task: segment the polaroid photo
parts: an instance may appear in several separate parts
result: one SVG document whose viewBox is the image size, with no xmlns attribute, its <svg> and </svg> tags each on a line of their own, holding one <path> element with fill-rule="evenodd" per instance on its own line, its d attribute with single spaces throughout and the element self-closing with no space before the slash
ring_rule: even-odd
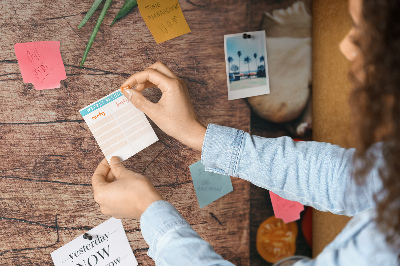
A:
<svg viewBox="0 0 400 266">
<path fill-rule="evenodd" d="M 249 32 L 227 35 L 224 36 L 224 43 L 226 67 L 228 94 L 228 100 L 251 97 L 270 93 L 268 71 L 266 43 L 265 31 L 255 31 L 253 32 Z"/>
</svg>

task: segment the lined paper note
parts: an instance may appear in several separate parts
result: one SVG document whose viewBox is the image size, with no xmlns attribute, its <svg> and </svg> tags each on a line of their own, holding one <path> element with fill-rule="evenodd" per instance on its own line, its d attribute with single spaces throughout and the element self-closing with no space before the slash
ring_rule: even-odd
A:
<svg viewBox="0 0 400 266">
<path fill-rule="evenodd" d="M 158 139 L 155 133 L 143 112 L 138 109 L 118 90 L 96 102 L 80 110 L 80 112 L 105 156 L 108 162 L 112 156 L 117 156 L 125 160 L 157 141 Z"/>
<path fill-rule="evenodd" d="M 189 166 L 195 190 L 200 207 L 202 208 L 216 200 L 233 191 L 233 188 L 230 176 L 227 176 L 215 173 L 205 171 L 205 167 L 201 163 L 201 161 L 199 161 Z"/>
<path fill-rule="evenodd" d="M 42 41 L 40 42 L 17 43 L 14 47 L 18 62 L 24 82 L 33 84 L 36 90 L 51 89 L 60 87 L 60 81 L 66 79 L 66 74 L 60 51 L 60 42 L 56 41 Z"/>
</svg>

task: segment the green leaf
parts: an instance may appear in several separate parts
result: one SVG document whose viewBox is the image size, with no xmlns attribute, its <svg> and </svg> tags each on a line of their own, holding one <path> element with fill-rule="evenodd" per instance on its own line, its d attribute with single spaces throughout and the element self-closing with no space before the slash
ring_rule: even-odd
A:
<svg viewBox="0 0 400 266">
<path fill-rule="evenodd" d="M 95 0 L 91 7 L 79 25 L 78 28 L 79 29 L 83 27 L 93 14 L 101 3 L 104 1 L 102 0 Z"/>
<path fill-rule="evenodd" d="M 124 4 L 118 13 L 115 17 L 113 21 L 110 26 L 110 27 L 118 20 L 122 18 L 126 15 L 136 6 L 137 6 L 137 0 L 126 0 Z"/>
<path fill-rule="evenodd" d="M 84 53 L 81 63 L 80 67 L 82 67 L 84 63 L 91 46 L 94 41 L 95 38 L 102 22 L 109 7 L 112 1 L 113 0 L 106 0 L 106 1 L 100 14 L 92 33 L 90 37 L 86 47 Z"/>
</svg>

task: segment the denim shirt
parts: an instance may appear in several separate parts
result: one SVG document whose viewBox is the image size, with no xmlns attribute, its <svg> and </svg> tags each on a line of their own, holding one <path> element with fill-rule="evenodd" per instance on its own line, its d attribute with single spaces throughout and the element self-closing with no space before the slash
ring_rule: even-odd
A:
<svg viewBox="0 0 400 266">
<path fill-rule="evenodd" d="M 370 172 L 364 185 L 358 186 L 351 176 L 354 149 L 346 149 L 326 143 L 312 142 L 296 142 L 287 137 L 269 139 L 250 135 L 240 130 L 209 124 L 204 140 L 201 160 L 207 171 L 238 177 L 273 192 L 286 199 L 299 202 L 319 210 L 350 216 L 354 216 L 339 235 L 313 260 L 304 260 L 297 262 L 295 266 L 322 265 L 398 265 L 397 257 L 399 252 L 392 249 L 386 244 L 384 235 L 380 233 L 374 220 L 375 206 L 373 195 L 380 190 L 382 186 L 378 173 L 379 165 L 383 163 L 378 154 L 375 168 Z M 233 265 L 215 252 L 211 245 L 202 239 L 171 204 L 165 201 L 157 201 L 150 205 L 140 218 L 142 234 L 149 247 L 148 255 L 155 260 L 156 265 Z M 379 150 L 379 143 L 375 149 Z"/>
</svg>

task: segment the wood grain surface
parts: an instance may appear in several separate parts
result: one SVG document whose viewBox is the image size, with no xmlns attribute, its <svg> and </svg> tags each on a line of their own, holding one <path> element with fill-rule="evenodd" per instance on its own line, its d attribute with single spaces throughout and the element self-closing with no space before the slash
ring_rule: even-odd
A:
<svg viewBox="0 0 400 266">
<path fill-rule="evenodd" d="M 96 20 L 92 18 L 80 31 L 76 28 L 93 1 L 31 0 L 3 0 L 0 4 L 0 119 L 0 265 L 52 265 L 50 253 L 78 236 L 109 218 L 101 214 L 93 199 L 90 177 L 103 155 L 78 110 L 114 91 L 130 74 L 142 70 L 159 59 L 187 83 L 191 98 L 202 122 L 219 124 L 249 131 L 250 121 L 249 110 L 244 100 L 227 101 L 227 96 L 223 40 L 223 35 L 247 30 L 249 23 L 249 0 L 231 1 L 212 0 L 208 1 L 189 0 L 180 2 L 183 12 L 192 32 L 158 45 L 154 40 L 137 9 L 110 28 L 109 25 L 124 1 L 113 1 L 89 54 L 83 69 L 78 66 Z M 131 170 L 142 173 L 152 180 L 163 196 L 177 208 L 199 234 L 207 241 L 225 258 L 238 265 L 249 265 L 249 184 L 243 180 L 233 179 L 234 192 L 200 210 L 195 194 L 188 166 L 200 159 L 200 153 L 192 150 L 167 136 L 153 124 L 160 141 L 129 159 L 124 164 Z M 68 76 L 59 89 L 38 91 L 31 85 L 23 83 L 13 46 L 16 42 L 51 41 L 61 41 L 61 53 Z M 142 237 L 138 221 L 124 219 L 123 224 L 135 255 L 140 265 L 154 265 L 153 261 L 146 255 L 148 247 Z M 160 92 L 154 88 L 145 93 L 151 100 L 156 101 L 160 96 Z"/>
<path fill-rule="evenodd" d="M 258 29 L 263 12 L 291 4 L 295 0 L 240 0 L 236 1 L 216 0 L 181 0 L 180 5 L 191 29 L 190 33 L 157 45 L 136 8 L 126 17 L 110 28 L 111 22 L 123 4 L 123 0 L 113 1 L 82 69 L 78 67 L 88 39 L 96 22 L 93 17 L 81 30 L 76 28 L 94 1 L 30 0 L 1 0 L 0 5 L 0 226 L 0 265 L 52 265 L 50 253 L 63 245 L 109 218 L 101 214 L 93 199 L 90 177 L 103 155 L 78 110 L 114 91 L 130 75 L 160 60 L 187 83 L 192 101 L 203 124 L 214 123 L 250 131 L 250 111 L 244 100 L 227 101 L 227 95 L 223 40 L 223 35 Z M 250 185 L 245 181 L 232 177 L 234 191 L 202 209 L 198 205 L 188 166 L 200 159 L 200 153 L 188 148 L 165 134 L 152 123 L 160 140 L 156 143 L 126 161 L 125 166 L 150 178 L 165 198 L 175 206 L 201 236 L 213 246 L 216 252 L 237 265 L 249 265 L 249 256 Z M 23 83 L 13 46 L 16 42 L 60 41 L 67 77 L 59 89 L 38 91 L 31 85 Z M 124 219 L 123 224 L 133 251 L 140 265 L 155 265 L 147 255 L 148 246 L 142 238 L 138 221 Z M 157 89 L 150 89 L 144 93 L 153 101 L 157 101 L 161 95 Z M 100 14 L 101 5 L 95 13 L 95 18 Z"/>
</svg>

